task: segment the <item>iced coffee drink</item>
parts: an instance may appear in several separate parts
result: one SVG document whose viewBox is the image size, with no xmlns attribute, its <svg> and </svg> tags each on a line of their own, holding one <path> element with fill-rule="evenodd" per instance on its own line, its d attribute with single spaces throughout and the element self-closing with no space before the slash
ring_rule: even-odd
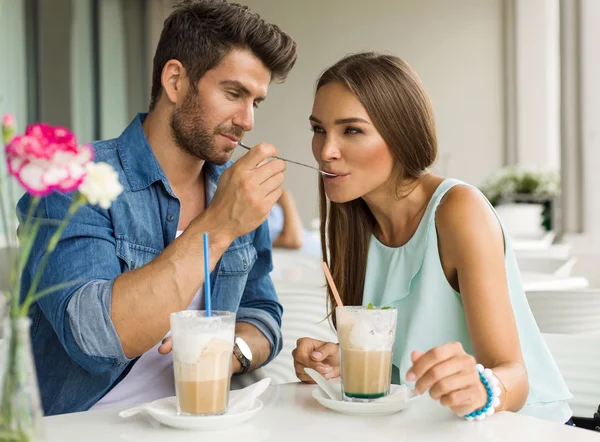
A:
<svg viewBox="0 0 600 442">
<path fill-rule="evenodd" d="M 337 307 L 336 311 L 337 327 L 341 358 L 342 394 L 344 400 L 365 402 L 385 396 L 389 393 L 391 380 L 393 347 L 395 338 L 397 312 L 394 308 L 386 309 L 355 307 Z"/>
<path fill-rule="evenodd" d="M 234 341 L 235 321 L 235 314 L 230 312 L 213 311 L 211 316 L 207 318 L 205 311 L 193 311 L 189 310 L 171 314 L 171 328 L 173 343 L 173 353 L 174 373 L 178 415 L 208 415 L 221 414 L 227 412 L 230 382 L 230 374 Z"/>
</svg>

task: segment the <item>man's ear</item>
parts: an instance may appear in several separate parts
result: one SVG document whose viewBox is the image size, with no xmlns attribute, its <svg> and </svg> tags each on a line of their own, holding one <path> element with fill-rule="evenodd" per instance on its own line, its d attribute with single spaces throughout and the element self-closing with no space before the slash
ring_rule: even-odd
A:
<svg viewBox="0 0 600 442">
<path fill-rule="evenodd" d="M 182 100 L 185 96 L 187 92 L 187 76 L 184 67 L 178 60 L 172 59 L 165 64 L 162 71 L 161 80 L 162 87 L 169 102 L 174 104 Z"/>
</svg>

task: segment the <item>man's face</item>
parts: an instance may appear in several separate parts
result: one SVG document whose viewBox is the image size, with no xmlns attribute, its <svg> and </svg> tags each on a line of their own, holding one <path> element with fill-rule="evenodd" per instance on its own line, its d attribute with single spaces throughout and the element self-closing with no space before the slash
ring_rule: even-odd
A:
<svg viewBox="0 0 600 442">
<path fill-rule="evenodd" d="M 212 163 L 221 165 L 229 160 L 240 139 L 249 131 L 253 129 L 254 121 L 254 110 L 265 98 L 272 74 L 263 63 L 248 50 L 231 50 L 217 66 L 206 72 L 197 85 L 197 94 L 190 88 L 182 103 L 177 105 L 172 115 L 171 124 L 172 135 L 177 145 L 190 154 Z"/>
</svg>

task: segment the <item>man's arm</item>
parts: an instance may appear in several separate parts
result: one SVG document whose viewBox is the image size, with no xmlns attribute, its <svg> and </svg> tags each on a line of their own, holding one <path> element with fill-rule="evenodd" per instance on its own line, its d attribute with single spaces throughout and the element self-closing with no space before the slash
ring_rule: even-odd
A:
<svg viewBox="0 0 600 442">
<path fill-rule="evenodd" d="M 266 222 L 257 229 L 254 239 L 254 246 L 257 251 L 257 259 L 250 272 L 237 314 L 236 335 L 240 336 L 249 346 L 253 355 L 251 369 L 257 368 L 272 360 L 281 350 L 282 345 L 281 324 L 283 309 L 278 301 L 274 286 L 269 274 L 272 270 L 272 260 L 271 247 L 268 234 L 268 227 Z M 236 358 L 234 358 L 234 372 L 239 371 L 239 366 Z"/>
<path fill-rule="evenodd" d="M 196 270 L 204 266 L 202 232 L 208 232 L 211 246 L 211 271 L 234 239 L 255 229 L 263 223 L 280 194 L 285 164 L 282 160 L 270 161 L 258 168 L 256 167 L 267 158 L 277 156 L 277 151 L 273 145 L 261 144 L 251 150 L 241 159 L 222 174 L 215 195 L 206 210 L 189 224 L 185 232 L 170 245 L 155 259 L 144 267 L 121 275 L 114 281 L 111 317 L 127 358 L 140 356 L 158 343 L 170 329 L 170 314 L 187 308 L 204 281 L 204 274 Z"/>
<path fill-rule="evenodd" d="M 204 281 L 204 273 L 198 271 L 204 264 L 202 233 L 208 231 L 210 239 L 210 269 L 212 270 L 229 245 L 235 239 L 220 231 L 211 220 L 210 216 L 206 212 L 189 225 L 181 236 L 171 243 L 163 252 L 147 265 L 120 275 L 114 281 L 111 303 L 111 318 L 126 356 L 131 359 L 139 356 L 154 346 L 170 330 L 170 314 L 187 308 Z"/>
<path fill-rule="evenodd" d="M 203 263 L 202 233 L 208 231 L 211 235 L 211 267 L 212 269 L 232 239 L 256 228 L 265 220 L 270 209 L 279 196 L 286 163 L 277 159 L 257 168 L 255 167 L 266 158 L 278 155 L 273 146 L 263 144 L 252 150 L 222 175 L 219 187 L 209 208 L 189 226 L 185 233 L 152 262 L 138 269 L 122 274 L 120 262 L 115 253 L 116 242 L 109 212 L 88 206 L 80 208 L 66 229 L 51 258 L 40 284 L 40 290 L 55 284 L 76 280 L 83 282 L 40 299 L 39 306 L 52 324 L 65 349 L 74 360 L 90 372 L 100 373 L 117 364 L 125 364 L 153 347 L 169 331 L 169 313 L 185 309 L 203 282 L 203 275 L 195 270 Z M 56 193 L 45 198 L 41 205 L 41 217 L 48 219 L 62 219 L 66 213 L 71 200 L 70 196 Z M 42 227 L 25 271 L 32 275 L 36 272 L 47 243 L 54 230 L 53 226 L 47 224 Z M 19 203 L 21 215 L 27 210 L 28 196 Z"/>
<path fill-rule="evenodd" d="M 74 285 L 62 289 L 40 299 L 37 303 L 45 316 L 52 325 L 65 350 L 73 360 L 91 373 L 101 373 L 113 366 L 130 362 L 123 351 L 110 317 L 110 303 L 113 281 L 121 272 L 121 263 L 116 255 L 116 241 L 108 211 L 83 205 L 76 213 L 66 228 L 51 257 L 40 281 L 39 291 L 54 285 L 74 281 Z M 36 214 L 42 222 L 23 274 L 22 296 L 27 292 L 34 275 L 38 272 L 40 262 L 56 226 L 46 221 L 62 219 L 68 211 L 72 200 L 71 196 L 59 193 L 54 193 L 42 199 Z M 17 210 L 23 220 L 32 197 L 26 194 L 19 202 Z"/>
</svg>

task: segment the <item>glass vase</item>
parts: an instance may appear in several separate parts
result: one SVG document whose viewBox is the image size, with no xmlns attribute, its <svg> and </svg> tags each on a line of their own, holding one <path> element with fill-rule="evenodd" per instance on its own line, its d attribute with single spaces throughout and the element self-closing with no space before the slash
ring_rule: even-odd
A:
<svg viewBox="0 0 600 442">
<path fill-rule="evenodd" d="M 30 334 L 31 319 L 27 317 L 12 319 L 5 316 L 0 338 L 0 441 L 15 442 L 22 442 L 39 441 L 43 439 L 43 416 L 37 379 L 31 347 Z"/>
</svg>

